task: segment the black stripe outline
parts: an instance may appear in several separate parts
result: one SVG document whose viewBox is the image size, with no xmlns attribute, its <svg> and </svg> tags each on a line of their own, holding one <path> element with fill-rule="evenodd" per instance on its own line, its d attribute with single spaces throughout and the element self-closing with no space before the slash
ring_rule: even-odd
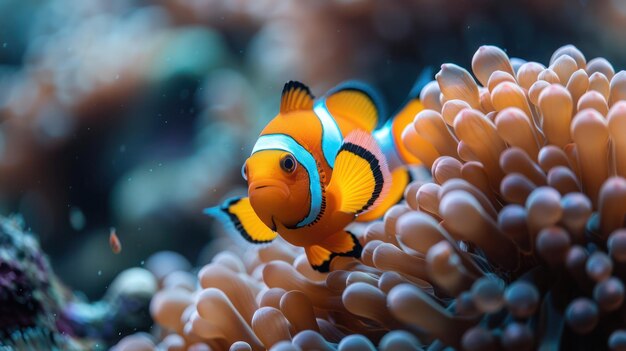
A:
<svg viewBox="0 0 626 351">
<path fill-rule="evenodd" d="M 318 222 L 322 217 L 325 213 L 327 204 L 326 199 L 326 186 L 325 184 L 326 174 L 322 168 L 318 160 L 316 160 L 317 170 L 320 177 L 320 186 L 322 191 L 321 192 L 322 199 L 320 207 L 320 211 L 314 220 L 309 224 L 306 226 L 308 227 L 312 226 Z"/>
<path fill-rule="evenodd" d="M 313 99 L 315 98 L 313 94 L 311 92 L 308 86 L 298 81 L 289 80 L 284 86 L 281 95 L 281 99 L 292 90 L 301 90 L 305 91 L 310 98 Z"/>
</svg>

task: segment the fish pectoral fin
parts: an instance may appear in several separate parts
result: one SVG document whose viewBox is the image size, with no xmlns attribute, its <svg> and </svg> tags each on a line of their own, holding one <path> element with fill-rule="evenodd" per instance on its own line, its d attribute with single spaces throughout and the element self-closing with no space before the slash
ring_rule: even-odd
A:
<svg viewBox="0 0 626 351">
<path fill-rule="evenodd" d="M 366 131 L 371 132 L 376 128 L 379 118 L 384 115 L 383 107 L 381 101 L 377 93 L 370 87 L 364 83 L 353 81 L 343 83 L 332 89 L 328 92 L 325 98 L 326 107 L 332 115 L 350 120 L 358 126 Z"/>
<path fill-rule="evenodd" d="M 236 231 L 245 239 L 250 242 L 258 244 L 267 243 L 276 238 L 277 233 L 266 226 L 256 214 L 251 205 L 248 197 L 235 197 L 227 200 L 220 206 L 213 207 L 205 209 L 204 213 L 217 219 L 225 225 Z"/>
<path fill-rule="evenodd" d="M 376 204 L 386 196 L 391 184 L 391 176 L 384 156 L 373 137 L 369 134 L 362 131 L 354 131 L 345 138 L 337 154 L 335 165 L 327 191 L 332 194 L 338 201 L 337 210 L 347 213 L 358 214 L 367 210 Z"/>
<path fill-rule="evenodd" d="M 342 230 L 325 239 L 321 244 L 305 247 L 305 251 L 307 258 L 313 269 L 322 272 L 328 272 L 330 268 L 330 263 L 335 256 L 348 256 L 358 258 L 361 256 L 362 246 L 354 234 Z"/>
<path fill-rule="evenodd" d="M 313 102 L 314 98 L 307 86 L 302 83 L 295 81 L 289 81 L 284 87 L 282 92 L 280 108 L 280 113 L 287 113 L 295 111 L 310 110 L 313 108 Z"/>
<path fill-rule="evenodd" d="M 404 192 L 408 184 L 410 183 L 412 179 L 410 171 L 407 167 L 399 167 L 391 173 L 391 185 L 387 196 L 374 207 L 358 216 L 357 217 L 356 221 L 361 222 L 367 222 L 382 218 L 388 209 L 401 201 L 404 197 Z"/>
</svg>

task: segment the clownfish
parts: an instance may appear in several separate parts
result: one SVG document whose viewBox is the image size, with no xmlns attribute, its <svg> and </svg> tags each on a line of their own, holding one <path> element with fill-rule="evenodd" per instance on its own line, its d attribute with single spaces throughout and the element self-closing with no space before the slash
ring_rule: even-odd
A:
<svg viewBox="0 0 626 351">
<path fill-rule="evenodd" d="M 316 100 L 306 85 L 291 80 L 283 88 L 279 113 L 262 131 L 242 169 L 242 174 L 248 183 L 248 197 L 237 197 L 226 200 L 222 205 L 205 209 L 205 213 L 227 223 L 248 241 L 259 244 L 271 242 L 278 234 L 289 243 L 304 248 L 308 261 L 315 270 L 327 273 L 332 258 L 338 255 L 360 258 L 362 248 L 357 237 L 344 228 L 354 221 L 370 221 L 381 217 L 387 209 L 402 199 L 405 187 L 411 180 L 406 165 L 420 165 L 419 160 L 410 154 L 401 141 L 402 131 L 422 108 L 418 95 L 420 89 L 414 88 L 403 108 L 381 128 L 375 129 L 384 112 L 374 92 L 366 85 L 354 82 L 343 83 Z M 423 76 L 415 85 L 421 87 L 426 80 Z"/>
</svg>

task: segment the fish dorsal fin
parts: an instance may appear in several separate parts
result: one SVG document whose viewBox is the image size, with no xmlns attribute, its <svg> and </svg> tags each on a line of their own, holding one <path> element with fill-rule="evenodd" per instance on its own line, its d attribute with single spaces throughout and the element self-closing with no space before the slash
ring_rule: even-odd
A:
<svg viewBox="0 0 626 351">
<path fill-rule="evenodd" d="M 297 81 L 289 81 L 284 87 L 282 92 L 280 110 L 281 113 L 287 113 L 295 111 L 308 110 L 312 109 L 314 97 L 307 86 Z"/>
<path fill-rule="evenodd" d="M 376 127 L 380 118 L 384 116 L 383 106 L 376 92 L 370 87 L 362 82 L 350 81 L 341 84 L 329 91 L 325 97 L 326 107 L 333 116 L 345 118 L 350 120 L 360 128 L 368 132 L 372 132 Z"/>
<path fill-rule="evenodd" d="M 381 200 L 386 197 L 391 185 L 391 176 L 384 156 L 373 137 L 368 133 L 358 130 L 352 132 L 345 138 L 336 158 L 335 165 L 327 191 L 339 200 L 338 210 L 343 212 L 357 215 L 372 207 L 376 207 Z"/>
</svg>

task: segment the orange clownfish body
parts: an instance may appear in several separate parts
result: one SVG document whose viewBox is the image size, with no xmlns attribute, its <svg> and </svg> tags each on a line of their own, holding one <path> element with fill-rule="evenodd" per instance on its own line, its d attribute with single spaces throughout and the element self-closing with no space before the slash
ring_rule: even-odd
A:
<svg viewBox="0 0 626 351">
<path fill-rule="evenodd" d="M 404 128 L 422 108 L 416 96 L 411 97 L 403 109 L 380 129 L 375 130 L 381 110 L 369 88 L 361 84 L 349 83 L 337 87 L 316 101 L 306 86 L 297 82 L 288 82 L 283 89 L 280 112 L 263 130 L 242 170 L 248 182 L 248 197 L 231 198 L 219 207 L 208 208 L 205 212 L 233 225 L 244 238 L 255 243 L 268 243 L 278 235 L 293 245 L 304 247 L 309 262 L 317 271 L 328 271 L 331 259 L 337 255 L 360 257 L 361 247 L 356 237 L 344 228 L 354 221 L 368 221 L 381 217 L 388 208 L 400 200 L 410 177 L 404 165 L 420 163 L 404 147 L 400 138 Z"/>
</svg>

